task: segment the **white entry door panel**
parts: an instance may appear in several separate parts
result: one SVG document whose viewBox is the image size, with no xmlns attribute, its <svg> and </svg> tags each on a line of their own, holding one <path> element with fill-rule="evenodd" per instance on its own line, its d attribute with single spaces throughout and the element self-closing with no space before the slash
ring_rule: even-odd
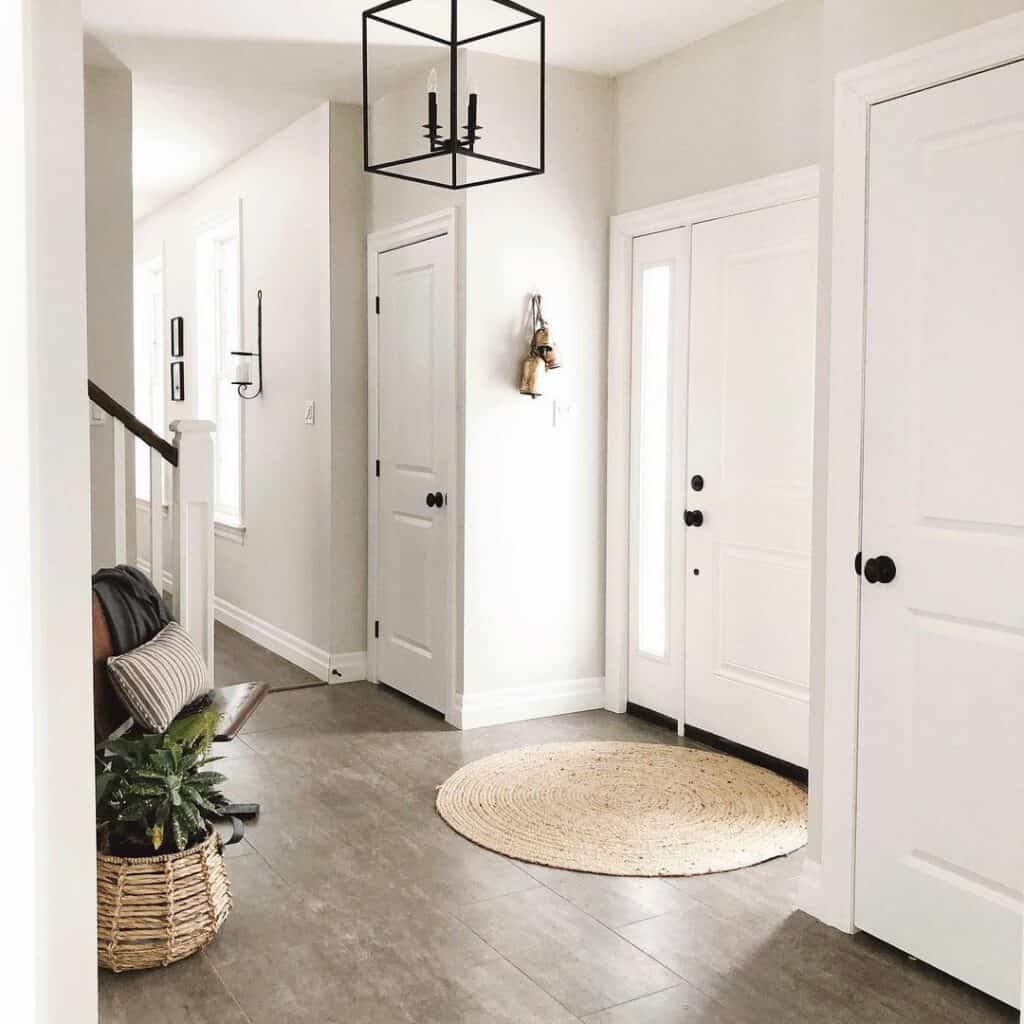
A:
<svg viewBox="0 0 1024 1024">
<path fill-rule="evenodd" d="M 689 229 L 683 228 L 635 238 L 633 251 L 632 316 L 630 519 L 630 607 L 629 702 L 679 722 L 683 713 L 683 605 L 685 596 L 682 512 L 685 499 L 686 357 L 689 293 Z"/>
<path fill-rule="evenodd" d="M 686 507 L 700 516 L 686 528 L 686 724 L 803 767 L 808 764 L 813 402 L 816 308 L 818 203 L 810 199 L 696 225 L 693 230 Z"/>
<path fill-rule="evenodd" d="M 855 918 L 859 927 L 1009 1003 L 1019 1005 L 1024 862 L 1024 392 L 1024 64 L 1014 64 L 880 105 L 871 114 L 864 466 L 863 558 L 892 557 L 897 574 L 890 582 L 862 583 L 858 807 Z"/>
<path fill-rule="evenodd" d="M 377 604 L 379 624 L 376 678 L 441 712 L 446 712 L 452 667 L 447 653 L 451 611 L 447 600 L 450 556 L 447 495 L 449 486 L 454 366 L 453 280 L 448 235 L 379 254 L 378 265 L 380 307 L 378 331 L 379 499 Z M 442 504 L 434 503 L 435 493 L 444 496 Z"/>
</svg>

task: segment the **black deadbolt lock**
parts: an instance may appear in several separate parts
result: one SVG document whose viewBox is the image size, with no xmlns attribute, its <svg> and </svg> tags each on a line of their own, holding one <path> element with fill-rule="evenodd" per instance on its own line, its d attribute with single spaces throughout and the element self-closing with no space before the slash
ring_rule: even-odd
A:
<svg viewBox="0 0 1024 1024">
<path fill-rule="evenodd" d="M 703 490 L 704 486 L 704 478 L 698 474 L 691 477 L 691 486 L 694 491 L 699 492 Z"/>
</svg>

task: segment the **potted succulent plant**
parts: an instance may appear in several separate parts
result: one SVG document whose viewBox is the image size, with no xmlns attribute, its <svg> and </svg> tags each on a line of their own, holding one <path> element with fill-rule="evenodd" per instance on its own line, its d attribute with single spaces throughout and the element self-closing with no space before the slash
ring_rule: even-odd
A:
<svg viewBox="0 0 1024 1024">
<path fill-rule="evenodd" d="M 202 949 L 217 933 L 231 908 L 231 892 L 224 865 L 220 839 L 212 824 L 225 800 L 217 788 L 226 778 L 206 766 L 218 759 L 209 757 L 217 716 L 209 711 L 182 717 L 163 734 L 124 737 L 104 742 L 97 750 L 96 767 L 98 858 L 98 956 L 100 965 L 117 971 L 169 964 Z"/>
</svg>

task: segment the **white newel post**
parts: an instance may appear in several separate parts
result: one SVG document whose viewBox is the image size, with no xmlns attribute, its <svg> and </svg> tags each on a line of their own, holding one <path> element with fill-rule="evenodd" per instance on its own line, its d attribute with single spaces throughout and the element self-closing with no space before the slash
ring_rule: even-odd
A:
<svg viewBox="0 0 1024 1024">
<path fill-rule="evenodd" d="M 178 465 L 174 470 L 172 521 L 174 580 L 174 617 L 189 632 L 205 660 L 211 682 L 214 676 L 214 422 L 201 420 L 178 420 L 170 424 L 179 457 Z"/>
</svg>

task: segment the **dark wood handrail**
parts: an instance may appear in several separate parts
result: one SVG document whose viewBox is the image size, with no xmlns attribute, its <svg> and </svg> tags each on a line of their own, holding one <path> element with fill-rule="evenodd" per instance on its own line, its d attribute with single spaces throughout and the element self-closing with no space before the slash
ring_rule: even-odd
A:
<svg viewBox="0 0 1024 1024">
<path fill-rule="evenodd" d="M 128 431 L 160 454 L 164 460 L 174 466 L 178 466 L 179 456 L 178 449 L 162 438 L 96 384 L 89 379 L 88 384 L 88 396 L 91 401 L 111 416 L 123 424 Z"/>
</svg>

